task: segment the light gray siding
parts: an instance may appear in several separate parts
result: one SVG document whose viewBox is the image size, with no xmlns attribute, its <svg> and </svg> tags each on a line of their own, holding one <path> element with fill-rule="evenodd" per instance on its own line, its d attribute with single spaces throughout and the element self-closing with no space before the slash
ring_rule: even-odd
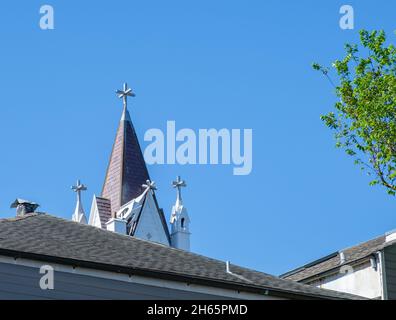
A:
<svg viewBox="0 0 396 320">
<path fill-rule="evenodd" d="M 43 275 L 39 273 L 39 269 L 34 267 L 30 267 L 5 263 L 0 263 L 0 299 L 220 299 L 225 298 L 219 296 L 197 293 L 179 290 L 164 288 L 109 279 L 63 272 L 55 271 L 54 278 L 54 290 L 41 290 L 39 283 L 40 279 Z"/>
</svg>

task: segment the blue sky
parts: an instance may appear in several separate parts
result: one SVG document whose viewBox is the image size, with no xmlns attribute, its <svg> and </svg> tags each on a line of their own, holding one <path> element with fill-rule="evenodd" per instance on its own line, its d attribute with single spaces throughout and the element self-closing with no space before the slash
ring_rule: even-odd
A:
<svg viewBox="0 0 396 320">
<path fill-rule="evenodd" d="M 70 219 L 75 205 L 75 194 L 69 189 L 78 177 L 90 188 L 83 196 L 85 208 L 89 213 L 92 196 L 100 193 L 107 163 L 121 112 L 121 103 L 113 93 L 126 80 L 138 95 L 131 103 L 130 112 L 142 145 L 144 132 L 151 128 L 165 129 L 167 120 L 175 120 L 177 128 L 253 128 L 253 172 L 247 176 L 233 176 L 231 166 L 211 166 L 151 165 L 149 170 L 158 187 L 159 202 L 168 216 L 176 195 L 170 184 L 178 173 L 189 182 L 183 196 L 191 218 L 193 251 L 270 273 L 278 274 L 337 250 L 372 238 L 396 227 L 396 199 L 388 196 L 383 189 L 368 186 L 369 179 L 342 151 L 335 148 L 332 133 L 319 120 L 320 115 L 332 109 L 335 99 L 331 85 L 310 67 L 313 61 L 328 64 L 342 55 L 344 42 L 357 42 L 359 28 L 387 30 L 389 40 L 394 42 L 396 4 L 389 1 L 312 1 L 119 1 L 68 1 L 1 1 L 0 6 L 0 145 L 1 155 L 0 178 L 0 218 L 14 216 L 9 206 L 17 196 L 40 202 L 42 211 Z M 39 7 L 45 4 L 53 5 L 55 12 L 55 30 L 44 31 L 39 28 Z M 355 12 L 355 30 L 339 29 L 339 9 L 344 3 L 353 5 Z"/>
</svg>

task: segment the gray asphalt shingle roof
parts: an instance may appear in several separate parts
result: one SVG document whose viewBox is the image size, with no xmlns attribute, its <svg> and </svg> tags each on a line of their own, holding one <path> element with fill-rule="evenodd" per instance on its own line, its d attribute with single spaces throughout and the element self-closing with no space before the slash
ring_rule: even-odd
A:
<svg viewBox="0 0 396 320">
<path fill-rule="evenodd" d="M 338 292 L 313 287 L 234 265 L 231 265 L 231 271 L 239 276 L 227 273 L 225 262 L 151 242 L 66 220 L 45 214 L 31 214 L 26 216 L 8 219 L 0 219 L 0 255 L 13 255 L 48 261 L 59 261 L 66 264 L 79 265 L 90 268 L 116 271 L 124 273 L 139 274 L 161 278 L 170 278 L 177 281 L 183 281 L 200 282 L 221 287 L 231 287 L 243 291 L 264 292 L 268 290 L 269 294 L 280 294 L 297 298 L 348 299 L 359 299 L 360 297 Z"/>
<path fill-rule="evenodd" d="M 297 281 L 302 281 L 311 278 L 340 267 L 342 265 L 349 264 L 369 256 L 382 249 L 386 244 L 384 235 L 354 246 L 345 249 L 318 260 L 312 262 L 282 275 L 281 278 Z M 341 259 L 340 252 L 343 252 L 345 261 L 341 264 Z"/>
</svg>

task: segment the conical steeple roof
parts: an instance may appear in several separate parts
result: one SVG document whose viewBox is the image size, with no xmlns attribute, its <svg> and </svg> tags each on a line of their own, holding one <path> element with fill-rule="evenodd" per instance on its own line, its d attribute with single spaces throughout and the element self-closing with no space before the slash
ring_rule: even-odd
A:
<svg viewBox="0 0 396 320">
<path fill-rule="evenodd" d="M 112 213 L 118 211 L 121 206 L 140 195 L 145 189 L 141 186 L 148 180 L 150 180 L 148 172 L 135 130 L 132 123 L 127 107 L 126 100 L 126 96 L 135 96 L 125 83 L 124 90 L 117 91 L 118 95 L 124 100 L 124 106 L 123 111 L 118 128 L 110 159 L 102 191 L 102 197 L 110 200 Z"/>
</svg>

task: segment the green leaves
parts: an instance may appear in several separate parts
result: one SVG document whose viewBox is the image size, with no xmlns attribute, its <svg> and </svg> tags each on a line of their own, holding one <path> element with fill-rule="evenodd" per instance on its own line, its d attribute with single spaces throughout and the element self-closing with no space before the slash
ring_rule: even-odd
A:
<svg viewBox="0 0 396 320">
<path fill-rule="evenodd" d="M 368 184 L 371 186 L 373 186 L 379 184 L 379 181 L 377 180 L 373 180 Z"/>
<path fill-rule="evenodd" d="M 312 63 L 312 66 L 314 70 L 320 71 L 325 75 L 327 75 L 328 74 L 328 70 L 329 69 L 325 68 L 317 63 Z"/>
<path fill-rule="evenodd" d="M 321 120 L 331 129 L 335 131 L 336 146 L 344 149 L 347 154 L 355 158 L 355 163 L 376 176 L 375 180 L 371 181 L 370 185 L 380 184 L 386 187 L 389 194 L 395 195 L 396 189 L 396 50 L 393 45 L 386 46 L 386 37 L 384 31 L 375 31 L 369 32 L 363 29 L 360 33 L 361 45 L 349 44 L 345 46 L 345 56 L 341 59 L 337 59 L 332 65 L 338 79 L 338 84 L 335 86 L 329 75 L 329 70 L 317 63 L 312 64 L 313 69 L 319 71 L 326 76 L 335 87 L 335 92 L 339 100 L 334 106 L 336 111 L 321 116 Z"/>
<path fill-rule="evenodd" d="M 312 66 L 314 70 L 320 70 L 321 68 L 321 66 L 317 63 L 312 63 Z"/>
<path fill-rule="evenodd" d="M 329 113 L 329 114 L 321 116 L 321 120 L 324 121 L 327 126 L 333 129 L 337 129 L 338 125 L 337 123 L 337 119 L 334 113 L 332 112 Z"/>
<path fill-rule="evenodd" d="M 356 155 L 356 151 L 355 153 L 352 149 L 347 149 L 345 150 L 347 154 L 351 156 L 355 156 Z"/>
</svg>

